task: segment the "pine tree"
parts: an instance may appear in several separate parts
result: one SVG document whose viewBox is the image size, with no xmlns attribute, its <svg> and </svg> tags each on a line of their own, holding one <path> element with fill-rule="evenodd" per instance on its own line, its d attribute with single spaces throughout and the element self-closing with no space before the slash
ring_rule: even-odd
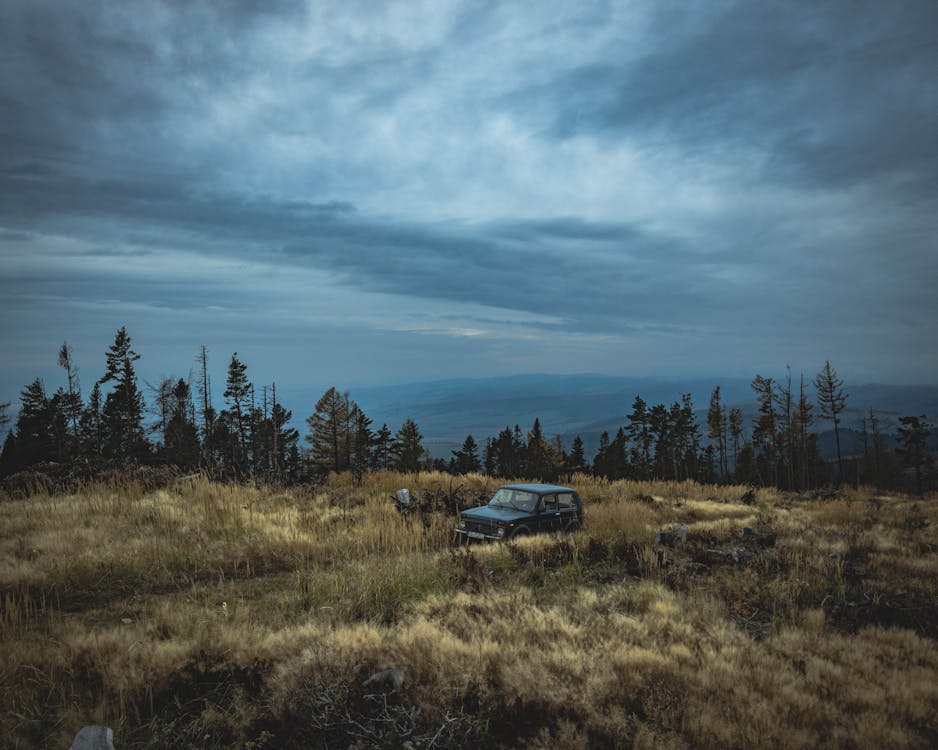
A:
<svg viewBox="0 0 938 750">
<path fill-rule="evenodd" d="M 191 470 L 199 464 L 201 449 L 198 437 L 198 430 L 192 419 L 193 407 L 190 389 L 185 380 L 179 379 L 172 388 L 168 405 L 168 417 L 164 433 L 163 460 L 184 470 Z"/>
<path fill-rule="evenodd" d="M 95 468 L 99 467 L 103 458 L 106 433 L 102 412 L 103 408 L 101 391 L 99 383 L 95 382 L 89 395 L 88 403 L 82 412 L 79 425 L 80 441 L 80 454 L 82 459 L 89 468 Z"/>
<path fill-rule="evenodd" d="M 498 457 L 497 444 L 495 438 L 487 438 L 485 446 L 483 464 L 483 468 L 486 475 L 492 476 L 496 473 L 498 465 Z"/>
<path fill-rule="evenodd" d="M 407 419 L 395 435 L 392 452 L 395 469 L 402 472 L 419 472 L 421 461 L 424 457 L 424 450 L 422 444 L 423 437 L 413 419 Z"/>
<path fill-rule="evenodd" d="M 580 435 L 576 435 L 573 441 L 570 452 L 567 457 L 565 468 L 566 473 L 571 474 L 586 472 L 589 470 L 585 458 L 584 445 Z"/>
<path fill-rule="evenodd" d="M 622 479 L 628 477 L 630 466 L 628 459 L 628 441 L 624 427 L 620 427 L 611 441 L 609 445 L 606 460 L 608 478 L 615 479 Z"/>
<path fill-rule="evenodd" d="M 306 419 L 310 429 L 305 439 L 310 443 L 314 468 L 321 473 L 332 471 L 339 473 L 349 468 L 350 445 L 349 424 L 353 405 L 347 392 L 341 393 L 331 386 L 316 404 L 314 414 Z"/>
<path fill-rule="evenodd" d="M 921 494 L 923 490 L 923 478 L 928 472 L 931 462 L 931 457 L 928 452 L 927 439 L 931 433 L 925 415 L 919 416 L 903 416 L 899 418 L 899 425 L 896 437 L 898 446 L 896 451 L 899 456 L 903 467 L 914 470 L 916 492 Z"/>
<path fill-rule="evenodd" d="M 67 379 L 67 389 L 61 397 L 62 411 L 69 428 L 67 438 L 69 457 L 73 456 L 78 451 L 79 431 L 79 425 L 82 409 L 82 399 L 77 367 L 74 362 L 72 350 L 67 341 L 62 344 L 58 354 L 58 364 L 66 371 Z"/>
<path fill-rule="evenodd" d="M 711 395 L 709 409 L 707 415 L 707 423 L 708 429 L 707 436 L 713 443 L 718 461 L 720 481 L 725 482 L 728 476 L 727 457 L 727 441 L 728 419 L 725 405 L 722 403 L 720 386 L 716 386 Z"/>
<path fill-rule="evenodd" d="M 757 452 L 757 463 L 761 466 L 760 475 L 764 478 L 763 482 L 773 486 L 777 485 L 778 436 L 776 423 L 775 400 L 775 386 L 772 378 L 765 378 L 757 374 L 752 382 L 751 387 L 757 393 L 758 411 L 753 427 L 752 442 Z"/>
<path fill-rule="evenodd" d="M 637 394 L 632 404 L 632 411 L 628 416 L 629 424 L 627 430 L 628 436 L 633 445 L 632 452 L 632 464 L 634 468 L 634 474 L 637 479 L 645 479 L 650 476 L 651 466 L 651 454 L 652 438 L 650 430 L 650 417 L 646 402 Z"/>
<path fill-rule="evenodd" d="M 392 433 L 386 422 L 377 432 L 375 436 L 373 453 L 374 463 L 374 468 L 378 470 L 384 470 L 389 468 L 391 463 L 391 457 L 390 453 L 393 440 Z"/>
<path fill-rule="evenodd" d="M 106 355 L 106 371 L 99 384 L 114 382 L 114 389 L 107 394 L 102 411 L 106 432 L 105 454 L 124 464 L 136 461 L 145 455 L 147 446 L 143 431 L 144 401 L 139 389 L 133 363 L 140 359 L 140 355 L 133 351 L 131 339 L 124 327 L 120 327 Z"/>
<path fill-rule="evenodd" d="M 542 431 L 539 418 L 535 418 L 533 425 L 527 436 L 527 443 L 525 449 L 525 475 L 543 480 L 547 478 L 551 470 L 550 452 Z"/>
<path fill-rule="evenodd" d="M 610 461 L 610 439 L 608 431 L 603 431 L 600 437 L 598 448 L 592 463 L 593 471 L 593 475 L 605 478 L 609 478 L 611 472 Z"/>
<path fill-rule="evenodd" d="M 740 441 L 742 437 L 744 420 L 741 408 L 731 408 L 729 415 L 729 431 L 733 444 L 733 473 L 735 481 L 739 481 L 736 475 L 739 457 Z"/>
<path fill-rule="evenodd" d="M 56 457 L 56 447 L 53 406 L 45 391 L 41 378 L 37 378 L 21 391 L 21 406 L 15 425 L 15 452 L 10 460 L 14 471 L 40 462 L 53 461 Z"/>
<path fill-rule="evenodd" d="M 471 434 L 466 437 L 461 449 L 452 451 L 453 458 L 451 465 L 452 472 L 458 474 L 465 474 L 477 472 L 481 469 L 481 465 L 478 454 L 478 447 Z"/>
<path fill-rule="evenodd" d="M 833 421 L 837 455 L 838 475 L 838 483 L 843 482 L 843 472 L 839 430 L 839 415 L 844 411 L 847 395 L 843 388 L 843 381 L 839 379 L 835 370 L 827 359 L 824 366 L 814 379 L 814 383 L 820 408 L 820 418 Z"/>
<path fill-rule="evenodd" d="M 299 436 L 299 431 L 289 426 L 292 416 L 292 411 L 287 410 L 279 403 L 274 401 L 270 417 L 272 437 L 272 470 L 275 477 L 281 479 L 290 474 L 290 458 L 293 451 L 297 449 L 297 443 Z"/>
<path fill-rule="evenodd" d="M 360 481 L 363 475 L 371 468 L 373 461 L 372 453 L 375 437 L 374 433 L 371 429 L 372 420 L 370 420 L 356 403 L 351 410 L 351 418 L 350 423 L 353 431 L 351 465 L 354 476 Z"/>
<path fill-rule="evenodd" d="M 246 365 L 237 358 L 237 352 L 233 352 L 229 365 L 224 396 L 228 404 L 227 414 L 231 423 L 230 429 L 235 438 L 232 444 L 231 466 L 236 473 L 243 474 L 248 471 L 250 461 L 249 448 L 254 434 L 250 428 L 252 412 L 251 403 L 253 387 L 246 375 Z"/>
<path fill-rule="evenodd" d="M 675 473 L 676 462 L 674 454 L 671 413 L 664 404 L 656 404 L 648 411 L 649 434 L 653 442 L 654 448 L 651 477 L 662 479 L 675 479 Z"/>
<path fill-rule="evenodd" d="M 813 462 L 809 451 L 809 431 L 814 421 L 813 412 L 814 404 L 808 399 L 805 384 L 803 372 L 800 377 L 799 399 L 795 412 L 795 426 L 799 447 L 799 472 L 801 476 L 800 486 L 803 491 L 811 487 L 811 483 Z"/>
<path fill-rule="evenodd" d="M 793 411 L 793 401 L 790 366 L 786 366 L 787 375 L 784 383 L 779 383 L 775 392 L 776 416 L 778 432 L 779 457 L 785 469 L 785 489 L 794 489 L 794 458 L 795 446 L 798 441 L 795 424 L 796 420 Z"/>
</svg>

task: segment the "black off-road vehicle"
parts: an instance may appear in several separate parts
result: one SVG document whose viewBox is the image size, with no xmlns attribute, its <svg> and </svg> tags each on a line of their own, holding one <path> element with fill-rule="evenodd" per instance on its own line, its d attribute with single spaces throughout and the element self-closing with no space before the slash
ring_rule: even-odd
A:
<svg viewBox="0 0 938 750">
<path fill-rule="evenodd" d="M 460 515 L 456 531 L 465 539 L 508 539 L 529 534 L 557 531 L 569 531 L 579 527 L 583 520 L 582 503 L 577 493 L 570 488 L 545 484 L 513 484 L 500 487 L 487 505 L 465 510 Z"/>
</svg>

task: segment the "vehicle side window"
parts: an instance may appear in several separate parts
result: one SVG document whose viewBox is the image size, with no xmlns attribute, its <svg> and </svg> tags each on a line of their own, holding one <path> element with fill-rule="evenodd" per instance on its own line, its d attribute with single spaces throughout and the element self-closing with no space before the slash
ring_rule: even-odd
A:
<svg viewBox="0 0 938 750">
<path fill-rule="evenodd" d="M 557 511 L 557 495 L 547 495 L 543 497 L 543 507 L 545 511 Z"/>
<path fill-rule="evenodd" d="M 562 493 L 557 496 L 560 509 L 569 509 L 575 507 L 574 499 L 572 493 Z"/>
</svg>

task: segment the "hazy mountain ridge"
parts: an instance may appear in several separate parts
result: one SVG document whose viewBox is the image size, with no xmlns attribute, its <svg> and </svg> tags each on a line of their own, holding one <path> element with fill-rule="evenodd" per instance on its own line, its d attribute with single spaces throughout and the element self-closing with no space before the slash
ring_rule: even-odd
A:
<svg viewBox="0 0 938 750">
<path fill-rule="evenodd" d="M 561 434 L 568 445 L 577 433 L 583 438 L 588 456 L 594 452 L 602 431 L 613 433 L 625 424 L 635 396 L 640 395 L 649 404 L 670 403 L 691 392 L 700 423 L 704 423 L 711 392 L 719 384 L 725 404 L 743 409 L 747 432 L 757 409 L 748 378 L 640 378 L 592 374 L 570 375 L 533 374 L 474 379 L 462 378 L 353 389 L 351 395 L 374 421 L 376 427 L 385 421 L 394 430 L 408 417 L 416 420 L 433 454 L 448 457 L 450 449 L 460 445 L 468 433 L 480 441 L 518 423 L 525 433 L 539 417 L 545 435 Z M 882 433 L 894 433 L 899 416 L 925 414 L 933 423 L 938 421 L 938 385 L 895 385 L 877 384 L 847 385 L 847 409 L 842 416 L 842 449 L 848 454 L 859 439 L 852 435 L 871 406 L 879 419 Z M 301 423 L 311 412 L 321 393 L 306 389 L 283 389 L 283 402 L 293 409 L 295 422 Z M 823 435 L 831 429 L 830 423 L 816 418 L 814 429 L 822 434 L 821 447 L 826 454 L 829 441 Z M 814 399 L 813 387 L 809 386 L 810 398 Z"/>
</svg>

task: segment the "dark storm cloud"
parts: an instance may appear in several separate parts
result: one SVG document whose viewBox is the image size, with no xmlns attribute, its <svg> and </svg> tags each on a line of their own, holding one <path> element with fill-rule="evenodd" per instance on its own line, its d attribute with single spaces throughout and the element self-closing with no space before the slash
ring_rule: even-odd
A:
<svg viewBox="0 0 938 750">
<path fill-rule="evenodd" d="M 843 186 L 896 174 L 905 175 L 911 190 L 934 189 L 938 166 L 938 92 L 933 71 L 938 70 L 938 4 L 927 2 L 738 2 L 718 12 L 688 13 L 683 25 L 677 13 L 663 13 L 654 29 L 655 47 L 632 64 L 598 63 L 571 70 L 551 84 L 540 86 L 535 95 L 550 95 L 556 105 L 555 133 L 561 137 L 597 131 L 612 139 L 626 130 L 659 140 L 678 139 L 685 148 L 709 150 L 724 147 L 755 147 L 770 155 L 760 180 L 793 179 L 815 186 Z"/>
<path fill-rule="evenodd" d="M 578 218 L 469 224 L 454 223 L 422 224 L 362 217 L 347 203 L 310 204 L 231 196 L 192 195 L 176 184 L 134 183 L 110 180 L 92 181 L 15 168 L 3 184 L 0 221 L 7 226 L 41 226 L 46 222 L 124 224 L 132 231 L 165 241 L 168 231 L 179 246 L 195 241 L 198 251 L 255 256 L 260 249 L 270 261 L 312 265 L 339 273 L 346 284 L 383 292 L 473 302 L 538 313 L 554 313 L 561 308 L 567 325 L 574 329 L 619 327 L 619 317 L 637 314 L 661 295 L 662 287 L 654 278 L 654 270 L 662 261 L 679 262 L 666 283 L 679 283 L 678 276 L 699 274 L 690 252 L 647 235 L 638 227 L 610 222 L 587 222 Z M 611 255 L 585 263 L 578 253 L 567 253 L 571 239 L 605 247 Z M 159 297 L 189 299 L 186 285 L 161 285 L 158 281 L 148 287 L 159 290 Z M 48 271 L 29 279 L 9 279 L 30 286 L 54 287 L 60 283 Z M 77 252 L 93 255 L 147 250 L 110 250 L 100 242 Z M 684 304 L 703 304 L 706 300 L 684 284 Z M 150 298 L 134 284 L 122 291 L 133 299 Z M 85 292 L 105 293 L 112 280 L 103 279 Z M 73 285 L 75 278 L 71 270 L 61 284 Z"/>
</svg>

